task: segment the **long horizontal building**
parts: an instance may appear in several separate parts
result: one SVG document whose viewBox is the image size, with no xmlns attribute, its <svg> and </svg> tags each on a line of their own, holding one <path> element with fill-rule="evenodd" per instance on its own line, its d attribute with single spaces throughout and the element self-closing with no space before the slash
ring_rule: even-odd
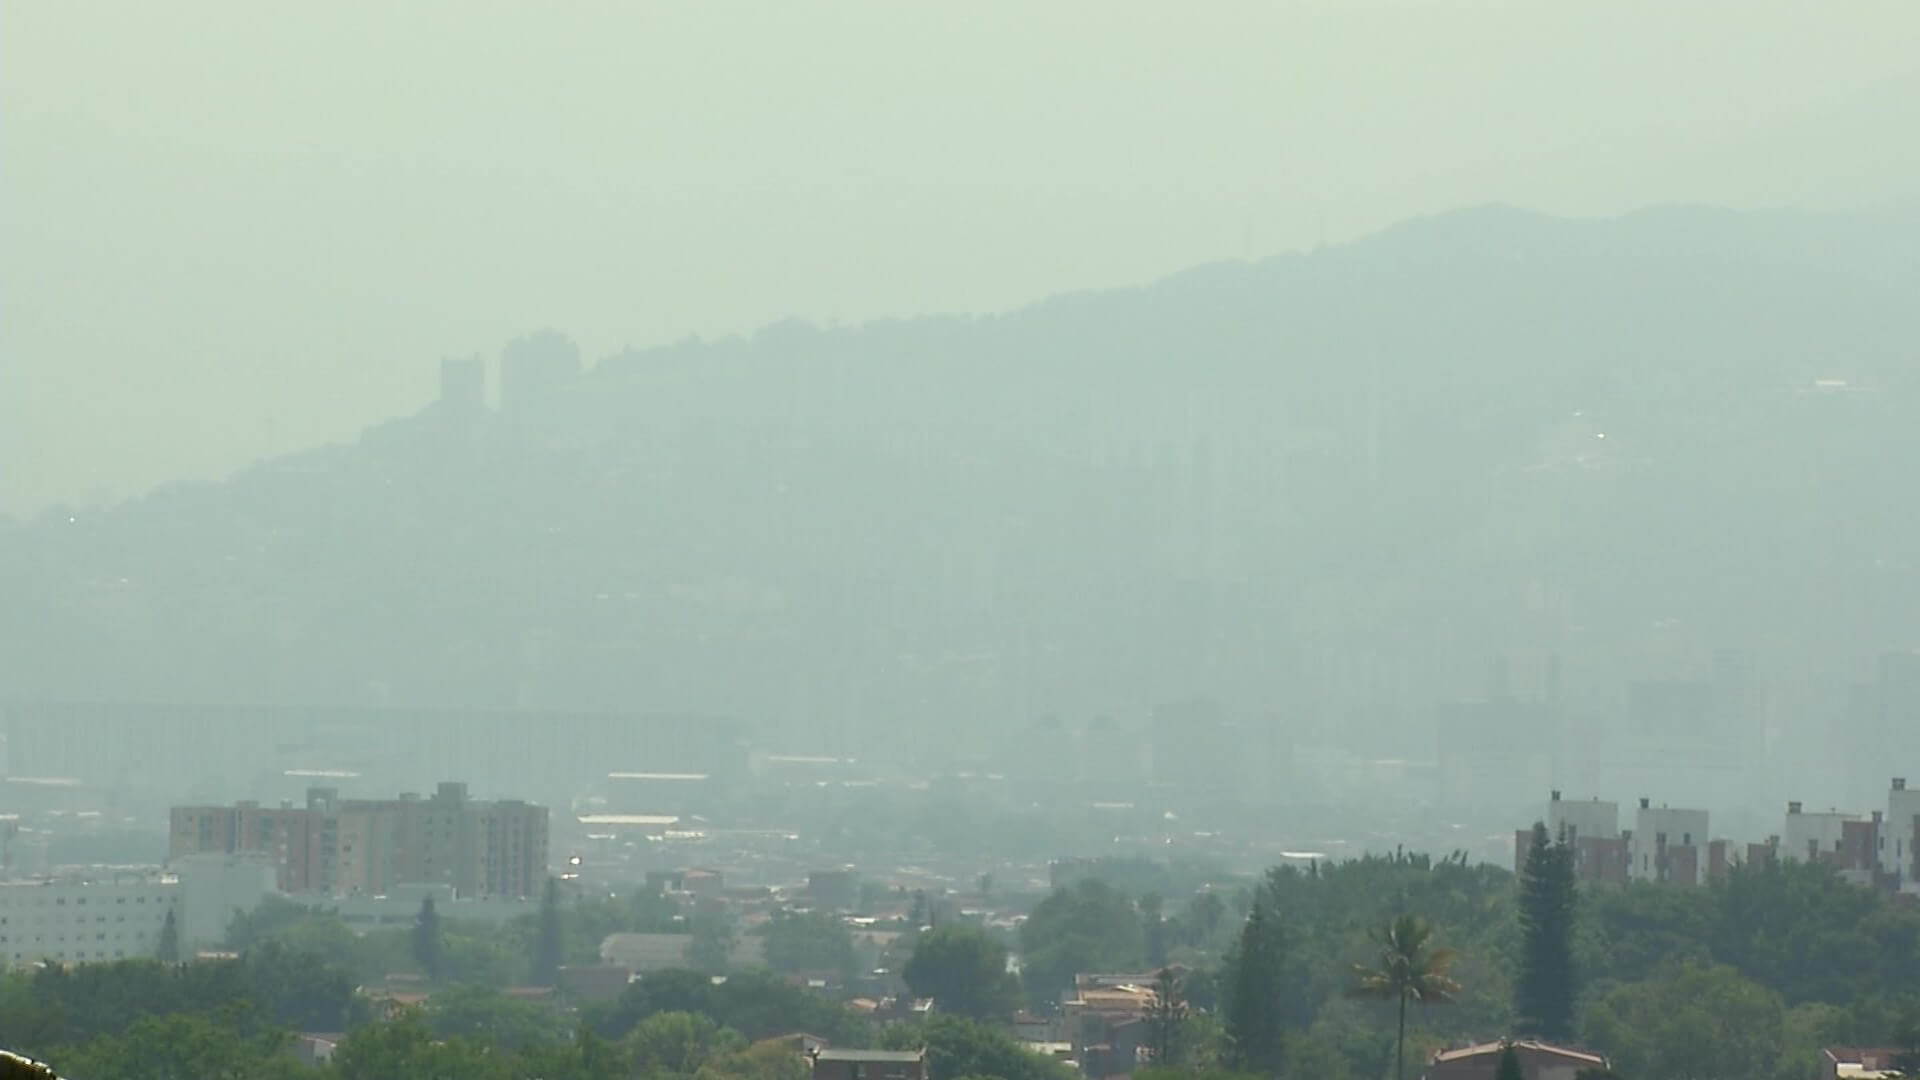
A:
<svg viewBox="0 0 1920 1080">
<path fill-rule="evenodd" d="M 381 896 L 408 885 L 447 885 L 460 897 L 534 898 L 542 893 L 548 869 L 549 815 L 546 807 L 518 800 L 471 800 L 464 783 L 441 783 L 432 796 L 403 795 L 396 799 L 342 800 L 335 788 L 310 788 L 304 806 L 265 807 L 250 801 L 227 806 L 175 806 L 170 812 L 170 852 L 173 859 L 200 853 L 259 852 L 274 858 L 281 892 Z"/>
<path fill-rule="evenodd" d="M 251 911 L 273 888 L 271 867 L 262 859 L 244 856 L 200 855 L 181 859 L 164 871 L 157 868 L 100 868 L 69 871 L 54 877 L 0 881 L 0 969 L 48 961 L 66 965 L 158 956 L 163 929 L 170 914 L 181 953 L 221 944 L 233 911 Z"/>
</svg>

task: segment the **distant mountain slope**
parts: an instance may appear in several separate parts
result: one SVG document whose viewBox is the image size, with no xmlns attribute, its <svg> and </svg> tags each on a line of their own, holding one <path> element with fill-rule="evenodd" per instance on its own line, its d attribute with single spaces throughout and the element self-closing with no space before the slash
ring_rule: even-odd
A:
<svg viewBox="0 0 1920 1080">
<path fill-rule="evenodd" d="M 1572 691 L 1598 700 L 1663 658 L 1743 646 L 1800 669 L 1851 664 L 1916 636 L 1920 430 L 1920 216 L 1654 210 L 1614 220 L 1575 222 L 1492 206 L 1410 222 L 1343 248 L 1191 270 L 1139 289 L 1071 294 L 1000 316 L 923 318 L 828 330 L 787 322 L 753 336 L 610 355 L 578 375 L 539 366 L 497 412 L 449 401 L 368 432 L 361 442 L 266 463 L 213 487 L 175 490 L 72 522 L 46 519 L 2 537 L 0 697 L 417 703 L 729 711 L 844 743 L 865 732 L 1016 723 L 1047 712 L 1093 712 L 1199 692 L 1312 725 L 1368 701 L 1405 715 L 1431 699 L 1475 692 L 1486 656 L 1564 654 Z"/>
</svg>

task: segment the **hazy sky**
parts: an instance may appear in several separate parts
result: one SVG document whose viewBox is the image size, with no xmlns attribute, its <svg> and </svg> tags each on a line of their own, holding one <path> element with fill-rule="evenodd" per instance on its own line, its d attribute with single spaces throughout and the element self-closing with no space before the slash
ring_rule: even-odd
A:
<svg viewBox="0 0 1920 1080">
<path fill-rule="evenodd" d="M 1059 290 L 1146 280 L 1201 261 L 1260 255 L 1353 236 L 1410 215 L 1496 200 L 1585 215 L 1668 201 L 1856 206 L 1920 192 L 1920 2 L 1595 4 L 1286 2 L 782 3 L 469 4 L 62 3 L 21 0 L 0 12 L 0 510 L 136 493 L 168 480 L 215 477 L 259 456 L 337 439 L 429 400 L 441 354 L 496 351 L 507 337 L 549 324 L 575 335 L 591 358 L 622 347 L 745 330 L 794 314 L 822 321 L 1013 306 Z"/>
</svg>

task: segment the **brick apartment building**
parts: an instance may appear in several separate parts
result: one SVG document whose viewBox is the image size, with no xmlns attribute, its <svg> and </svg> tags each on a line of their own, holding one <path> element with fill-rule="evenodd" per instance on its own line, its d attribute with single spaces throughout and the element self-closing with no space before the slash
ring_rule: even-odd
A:
<svg viewBox="0 0 1920 1080">
<path fill-rule="evenodd" d="M 1576 879 L 1584 881 L 1623 882 L 1637 880 L 1696 886 L 1723 876 L 1732 860 L 1726 840 L 1709 840 L 1707 811 L 1653 806 L 1649 798 L 1640 799 L 1633 830 L 1619 829 L 1617 804 L 1596 799 L 1581 801 L 1564 800 L 1558 790 L 1551 793 L 1546 824 L 1551 838 L 1566 840 L 1574 854 Z M 1531 828 L 1515 831 L 1515 868 L 1523 867 L 1531 841 Z"/>
<path fill-rule="evenodd" d="M 1551 836 L 1565 840 L 1573 851 L 1578 880 L 1620 882 L 1638 880 L 1697 886 L 1721 878 L 1741 854 L 1749 864 L 1776 859 L 1825 863 L 1855 883 L 1920 896 L 1920 791 L 1909 789 L 1903 777 L 1891 781 L 1886 810 L 1860 814 L 1834 810 L 1809 812 L 1799 800 L 1788 803 L 1781 833 L 1737 850 L 1725 839 L 1709 839 L 1707 811 L 1656 807 L 1641 798 L 1633 830 L 1619 829 L 1617 804 L 1596 800 L 1563 800 L 1559 791 L 1552 792 L 1545 823 Z M 1523 867 L 1531 841 L 1531 828 L 1515 831 L 1515 868 Z"/>
<path fill-rule="evenodd" d="M 384 800 L 341 800 L 334 788 L 309 788 L 305 806 L 264 807 L 250 801 L 228 806 L 177 806 L 170 812 L 170 857 L 206 853 L 260 852 L 274 856 L 281 891 L 384 895 L 400 885 L 449 885 L 457 895 L 528 898 L 540 895 L 547 875 L 549 822 L 547 808 L 516 800 L 471 800 L 464 784 L 447 782 L 426 798 L 410 795 Z"/>
</svg>

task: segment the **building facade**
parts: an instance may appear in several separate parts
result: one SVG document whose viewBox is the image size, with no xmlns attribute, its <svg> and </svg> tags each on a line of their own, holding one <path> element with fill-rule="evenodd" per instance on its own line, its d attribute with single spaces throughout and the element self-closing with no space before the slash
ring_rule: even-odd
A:
<svg viewBox="0 0 1920 1080">
<path fill-rule="evenodd" d="M 125 875 L 108 878 L 3 882 L 0 888 L 0 967 L 14 967 L 46 961 L 67 965 L 156 956 L 167 915 L 173 912 L 178 930 L 184 893 L 178 880 L 149 875 Z"/>
<path fill-rule="evenodd" d="M 284 892 L 381 896 L 407 885 L 447 885 L 459 896 L 537 897 L 544 887 L 548 858 L 548 809 L 518 800 L 471 800 L 464 784 L 447 782 L 426 798 L 410 795 L 384 800 L 342 800 L 334 788 L 310 788 L 304 807 L 264 808 L 246 801 L 229 807 L 175 807 L 170 814 L 170 857 L 175 859 L 202 854 L 262 853 L 274 858 L 278 888 Z"/>
<path fill-rule="evenodd" d="M 1904 776 L 1892 779 L 1887 810 L 1878 839 L 1881 867 L 1898 892 L 1920 894 L 1920 788 L 1909 788 Z"/>
<path fill-rule="evenodd" d="M 1546 821 L 1550 838 L 1565 841 L 1572 852 L 1576 879 L 1583 881 L 1620 883 L 1628 879 L 1627 839 L 1618 828 L 1618 803 L 1596 799 L 1567 800 L 1556 790 L 1551 793 Z M 1523 868 L 1532 837 L 1530 829 L 1515 832 L 1515 870 Z"/>
<path fill-rule="evenodd" d="M 1650 806 L 1650 799 L 1642 798 L 1636 814 L 1635 827 L 1628 839 L 1629 879 L 1693 885 L 1706 883 L 1709 872 L 1709 816 L 1708 811 Z"/>
</svg>

